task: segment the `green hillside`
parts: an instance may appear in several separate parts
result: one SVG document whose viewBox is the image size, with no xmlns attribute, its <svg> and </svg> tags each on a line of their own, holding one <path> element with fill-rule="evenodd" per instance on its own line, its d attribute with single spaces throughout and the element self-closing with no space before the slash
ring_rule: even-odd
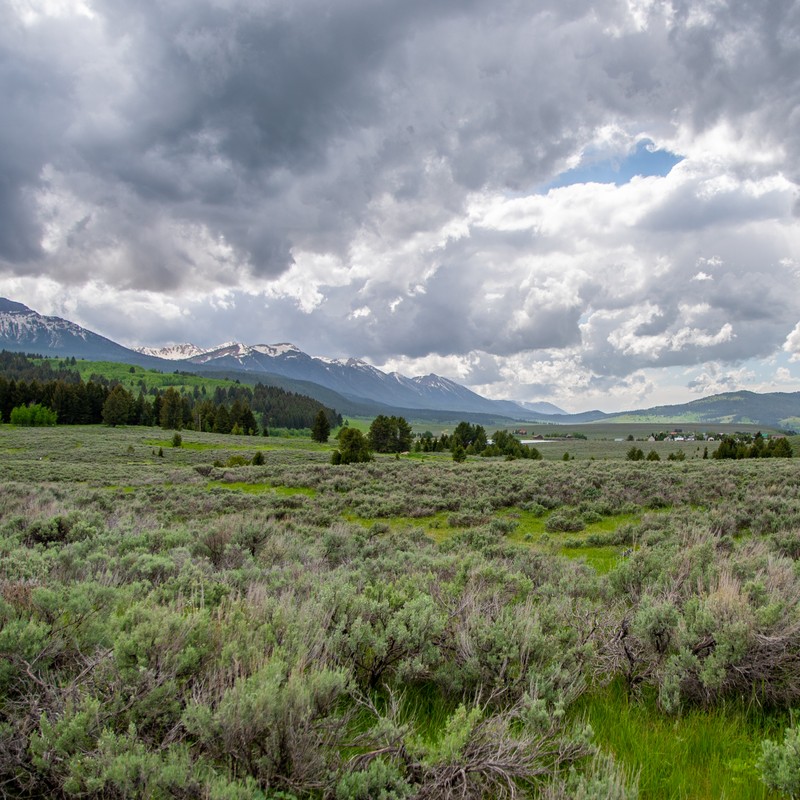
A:
<svg viewBox="0 0 800 800">
<path fill-rule="evenodd" d="M 788 393 L 757 393 L 749 391 L 739 391 L 702 398 L 685 404 L 654 407 L 611 416 L 610 421 L 623 422 L 635 420 L 653 422 L 686 422 L 760 425 L 784 428 L 795 428 L 800 417 L 800 392 Z"/>
</svg>

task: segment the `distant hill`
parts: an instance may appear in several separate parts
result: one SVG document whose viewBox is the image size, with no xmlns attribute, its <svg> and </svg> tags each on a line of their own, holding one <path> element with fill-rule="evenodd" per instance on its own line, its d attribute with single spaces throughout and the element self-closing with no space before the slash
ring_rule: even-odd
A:
<svg viewBox="0 0 800 800">
<path fill-rule="evenodd" d="M 593 411 L 572 415 L 536 415 L 539 420 L 564 424 L 574 424 L 603 421 L 611 423 L 640 422 L 650 422 L 655 425 L 664 425 L 678 423 L 759 425 L 772 428 L 800 430 L 800 392 L 786 393 L 757 393 L 749 391 L 737 391 L 710 396 L 682 404 L 656 406 L 651 408 L 612 413 Z"/>
<path fill-rule="evenodd" d="M 518 401 L 518 404 L 527 410 L 536 414 L 561 415 L 565 415 L 568 413 L 551 403 L 543 401 L 538 402 Z"/>
<path fill-rule="evenodd" d="M 749 424 L 792 429 L 800 428 L 800 392 L 784 393 L 757 393 L 750 391 L 737 391 L 702 398 L 685 404 L 677 405 L 659 406 L 612 416 L 611 421 L 623 421 L 627 418 L 636 419 L 669 420 L 705 423 Z"/>
</svg>

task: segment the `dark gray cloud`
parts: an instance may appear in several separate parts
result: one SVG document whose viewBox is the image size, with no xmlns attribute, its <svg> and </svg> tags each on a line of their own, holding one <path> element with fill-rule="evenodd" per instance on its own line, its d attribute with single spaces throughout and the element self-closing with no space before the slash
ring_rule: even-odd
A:
<svg viewBox="0 0 800 800">
<path fill-rule="evenodd" d="M 365 356 L 378 363 L 448 358 L 472 384 L 509 378 L 502 361 L 520 354 L 534 363 L 561 353 L 592 387 L 626 376 L 641 389 L 636 370 L 768 356 L 782 345 L 799 320 L 797 211 L 800 153 L 800 4 L 795 0 L 667 3 L 573 0 L 535 4 L 405 0 L 324 0 L 125 2 L 118 0 L 33 1 L 0 8 L 0 90 L 8 123 L 0 127 L 0 273 L 11 287 L 31 287 L 57 307 L 61 295 L 126 341 L 194 338 L 293 339 L 312 352 Z M 535 192 L 582 159 L 623 158 L 643 136 L 686 157 L 667 178 L 635 179 L 626 187 L 566 187 L 538 197 Z M 137 311 L 104 318 L 90 295 L 100 291 Z"/>
</svg>

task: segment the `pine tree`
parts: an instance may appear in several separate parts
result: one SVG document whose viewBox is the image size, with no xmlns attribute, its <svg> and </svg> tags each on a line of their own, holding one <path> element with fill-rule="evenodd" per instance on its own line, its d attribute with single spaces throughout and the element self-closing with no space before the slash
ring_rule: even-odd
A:
<svg viewBox="0 0 800 800">
<path fill-rule="evenodd" d="M 160 413 L 160 424 L 163 429 L 168 429 L 181 430 L 183 422 L 183 405 L 181 396 L 173 387 L 169 387 L 164 394 L 162 398 Z"/>
<path fill-rule="evenodd" d="M 330 434 L 330 424 L 324 410 L 320 409 L 316 416 L 312 431 L 312 439 L 317 442 L 323 443 L 327 442 Z"/>
<path fill-rule="evenodd" d="M 347 428 L 342 430 L 339 436 L 339 450 L 334 451 L 332 455 L 332 463 L 337 464 L 345 464 L 365 462 L 373 460 L 372 454 L 368 440 L 358 429 L 352 428 Z"/>
<path fill-rule="evenodd" d="M 123 425 L 128 423 L 133 403 L 132 397 L 124 388 L 121 384 L 117 384 L 110 393 L 103 406 L 102 411 L 103 422 L 110 426 Z"/>
</svg>

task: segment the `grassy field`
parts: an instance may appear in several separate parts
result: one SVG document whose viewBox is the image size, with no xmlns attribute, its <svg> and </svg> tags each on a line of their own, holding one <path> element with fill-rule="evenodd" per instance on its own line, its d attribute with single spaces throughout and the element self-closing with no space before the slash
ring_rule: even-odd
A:
<svg viewBox="0 0 800 800">
<path fill-rule="evenodd" d="M 207 394 L 212 394 L 217 387 L 226 388 L 236 385 L 236 381 L 191 374 L 181 371 L 164 372 L 116 362 L 79 360 L 73 365 L 56 358 L 46 358 L 33 360 L 37 362 L 48 362 L 55 368 L 62 367 L 77 372 L 83 381 L 88 382 L 94 375 L 99 375 L 111 382 L 121 383 L 128 391 L 137 394 L 143 383 L 148 389 L 155 388 L 164 390 L 170 387 L 192 390 L 205 388 Z"/>
<path fill-rule="evenodd" d="M 0 782 L 8 796 L 157 797 L 187 796 L 284 798 L 439 797 L 464 789 L 466 797 L 538 796 L 634 798 L 676 798 L 779 798 L 760 781 L 761 740 L 780 739 L 800 696 L 800 568 L 800 467 L 786 459 L 728 462 L 700 458 L 683 443 L 656 443 L 686 452 L 685 462 L 627 462 L 629 443 L 594 437 L 541 447 L 545 461 L 507 461 L 474 457 L 455 465 L 448 455 L 378 456 L 373 464 L 331 466 L 332 443 L 183 432 L 180 448 L 161 429 L 88 427 L 21 429 L 0 425 L 0 690 Z"/>
</svg>

